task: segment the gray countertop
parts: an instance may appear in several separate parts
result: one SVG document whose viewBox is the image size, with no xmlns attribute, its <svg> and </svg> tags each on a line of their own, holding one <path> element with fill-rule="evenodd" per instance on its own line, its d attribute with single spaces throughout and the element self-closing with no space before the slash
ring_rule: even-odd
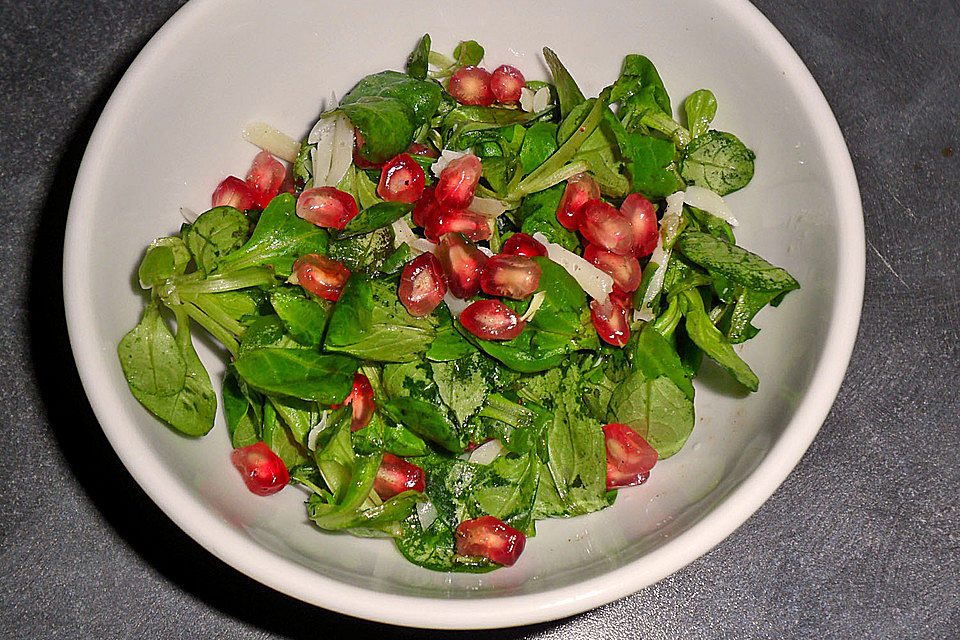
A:
<svg viewBox="0 0 960 640">
<path fill-rule="evenodd" d="M 957 363 L 960 334 L 960 4 L 955 0 L 905 2 L 846 0 L 761 0 L 756 3 L 797 50 L 822 88 L 847 139 L 862 189 L 867 239 L 867 281 L 862 323 L 849 371 L 834 408 L 803 460 L 773 497 L 733 535 L 701 559 L 648 589 L 592 612 L 554 623 L 471 635 L 495 638 L 955 638 L 960 636 L 960 370 Z M 107 444 L 82 391 L 66 337 L 60 275 L 64 225 L 71 190 L 86 142 L 106 99 L 137 51 L 181 3 L 176 0 L 71 2 L 44 0 L 1 0 L 0 5 L 0 267 L 0 297 L 7 314 L 0 326 L 0 638 L 309 638 L 372 633 L 388 637 L 440 637 L 444 634 L 394 628 L 355 620 L 298 602 L 249 579 L 216 559 L 179 530 L 141 491 Z"/>
</svg>

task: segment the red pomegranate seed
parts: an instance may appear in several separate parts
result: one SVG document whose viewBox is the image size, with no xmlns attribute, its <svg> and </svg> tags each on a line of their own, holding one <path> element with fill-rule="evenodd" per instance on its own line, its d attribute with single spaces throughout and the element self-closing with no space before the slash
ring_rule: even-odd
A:
<svg viewBox="0 0 960 640">
<path fill-rule="evenodd" d="M 354 129 L 354 138 L 353 161 L 356 166 L 361 169 L 380 169 L 383 163 L 373 163 L 367 160 L 362 154 L 362 149 L 365 143 L 365 141 L 362 135 L 358 129 Z"/>
<path fill-rule="evenodd" d="M 631 294 L 618 291 L 615 289 L 609 295 L 611 302 L 620 306 L 629 312 L 633 305 L 632 296 Z"/>
<path fill-rule="evenodd" d="M 456 544 L 457 554 L 465 556 L 481 556 L 503 566 L 512 566 L 517 560 L 525 547 L 525 535 L 494 517 L 489 515 L 461 522 L 456 530 L 457 540 Z"/>
<path fill-rule="evenodd" d="M 378 195 L 386 201 L 394 202 L 413 203 L 424 193 L 425 175 L 421 166 L 408 154 L 404 153 L 399 155 L 384 165 L 377 189 Z"/>
<path fill-rule="evenodd" d="M 411 156 L 417 156 L 437 159 L 440 155 L 435 149 L 423 143 L 413 142 L 410 146 L 407 151 Z"/>
<path fill-rule="evenodd" d="M 262 441 L 255 444 L 235 449 L 231 455 L 231 461 L 241 474 L 249 490 L 254 493 L 263 496 L 271 495 L 281 490 L 289 481 L 289 473 L 282 460 Z"/>
<path fill-rule="evenodd" d="M 473 199 L 476 188 L 482 173 L 482 164 L 478 157 L 472 154 L 468 154 L 451 160 L 441 172 L 436 187 L 436 197 L 438 202 L 445 207 L 453 209 L 465 209 Z"/>
<path fill-rule="evenodd" d="M 650 471 L 658 460 L 658 453 L 638 434 L 628 426 L 616 422 L 602 427 L 605 439 L 607 458 L 607 475 L 606 486 L 607 490 L 623 487 L 638 485 L 644 482 L 649 476 Z"/>
<path fill-rule="evenodd" d="M 254 193 L 256 205 L 260 208 L 265 208 L 273 198 L 278 194 L 286 172 L 284 167 L 279 161 L 266 151 L 261 151 L 255 157 L 251 167 L 246 177 L 246 182 Z"/>
<path fill-rule="evenodd" d="M 525 85 L 525 81 L 524 77 L 520 71 L 514 67 L 507 65 L 502 65 L 495 70 L 491 75 L 490 86 L 491 91 L 498 102 L 505 103 L 518 101 L 521 94 L 521 90 Z"/>
<path fill-rule="evenodd" d="M 588 202 L 600 198 L 599 184 L 588 173 L 580 173 L 569 179 L 556 213 L 558 221 L 567 229 L 576 230 L 580 224 L 582 207 Z"/>
<path fill-rule="evenodd" d="M 424 226 L 424 232 L 427 238 L 436 243 L 441 235 L 454 232 L 461 233 L 473 241 L 488 240 L 491 236 L 490 222 L 487 218 L 477 213 L 462 209 L 449 209 L 438 205 L 432 220 L 428 220 Z"/>
<path fill-rule="evenodd" d="M 590 304 L 592 322 L 600 338 L 613 346 L 622 347 L 627 343 L 630 333 L 629 322 L 627 318 L 627 309 L 610 299 L 605 305 L 596 300 L 592 300 Z"/>
<path fill-rule="evenodd" d="M 299 285 L 307 291 L 324 299 L 334 301 L 338 300 L 343 288 L 350 276 L 350 271 L 341 263 L 319 254 L 305 254 L 297 259 L 293 265 L 292 274 L 288 282 Z"/>
<path fill-rule="evenodd" d="M 334 187 L 323 187 L 305 189 L 298 198 L 296 205 L 296 215 L 320 227 L 343 229 L 349 221 L 357 215 L 358 209 L 355 199 L 348 193 L 339 190 Z"/>
<path fill-rule="evenodd" d="M 547 252 L 545 246 L 528 234 L 520 232 L 513 234 L 504 244 L 501 253 L 528 257 L 546 256 Z"/>
<path fill-rule="evenodd" d="M 473 334 L 484 340 L 508 340 L 517 337 L 523 330 L 526 325 L 526 321 L 521 321 L 518 314 L 498 300 L 484 299 L 472 303 L 461 313 L 460 320 L 464 327 Z"/>
<path fill-rule="evenodd" d="M 412 316 L 421 317 L 431 314 L 440 303 L 446 293 L 447 287 L 443 277 L 443 271 L 440 263 L 436 256 L 431 253 L 424 253 L 407 264 L 402 273 L 398 290 L 399 299 Z"/>
<path fill-rule="evenodd" d="M 421 492 L 425 491 L 425 475 L 422 468 L 403 459 L 389 453 L 384 453 L 381 464 L 377 471 L 373 487 L 378 496 L 385 500 L 409 490 Z"/>
<path fill-rule="evenodd" d="M 630 222 L 634 240 L 634 249 L 633 254 L 638 257 L 644 257 L 650 255 L 656 247 L 659 235 L 656 208 L 654 204 L 639 194 L 634 193 L 627 196 L 621 205 L 620 210 L 624 217 Z"/>
<path fill-rule="evenodd" d="M 634 237 L 630 222 L 613 206 L 597 198 L 586 203 L 579 211 L 581 217 L 579 227 L 581 233 L 588 242 L 613 253 L 620 255 L 632 255 L 634 246 Z"/>
<path fill-rule="evenodd" d="M 212 207 L 226 206 L 230 206 L 243 211 L 253 208 L 255 201 L 255 195 L 247 183 L 240 179 L 234 176 L 229 176 L 220 183 L 212 194 Z"/>
<path fill-rule="evenodd" d="M 371 420 L 376 407 L 373 389 L 367 377 L 361 373 L 355 373 L 353 385 L 351 392 L 342 403 L 330 405 L 332 409 L 338 409 L 351 404 L 352 412 L 351 431 L 357 431 L 367 426 Z"/>
<path fill-rule="evenodd" d="M 440 237 L 435 253 L 442 267 L 444 275 L 451 293 L 458 298 L 465 299 L 473 297 L 480 291 L 480 275 L 488 257 L 460 233 L 449 233 Z"/>
<path fill-rule="evenodd" d="M 489 295 L 505 297 L 520 300 L 524 299 L 536 291 L 539 286 L 541 271 L 540 266 L 531 258 L 513 255 L 499 254 L 489 258 L 482 271 L 480 279 L 481 289 Z"/>
<path fill-rule="evenodd" d="M 448 90 L 449 94 L 464 105 L 477 105 L 488 106 L 494 102 L 495 97 L 490 88 L 491 74 L 484 69 L 474 66 L 467 66 L 458 69 L 453 73 L 449 81 Z"/>
<path fill-rule="evenodd" d="M 420 227 L 426 227 L 428 223 L 436 218 L 439 214 L 439 205 L 436 200 L 434 186 L 427 186 L 420 197 L 417 201 L 411 213 L 414 225 Z"/>
<path fill-rule="evenodd" d="M 601 270 L 613 277 L 614 281 L 614 291 L 621 293 L 630 293 L 636 290 L 641 281 L 642 271 L 637 258 L 630 256 L 622 256 L 602 249 L 592 244 L 585 249 L 583 257 Z"/>
</svg>

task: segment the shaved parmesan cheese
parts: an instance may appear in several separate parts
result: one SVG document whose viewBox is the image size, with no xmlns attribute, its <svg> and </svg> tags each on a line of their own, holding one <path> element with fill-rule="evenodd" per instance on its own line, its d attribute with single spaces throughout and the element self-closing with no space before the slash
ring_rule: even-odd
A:
<svg viewBox="0 0 960 640">
<path fill-rule="evenodd" d="M 738 226 L 738 221 L 727 204 L 720 195 L 708 189 L 696 186 L 689 186 L 684 193 L 683 200 L 685 204 L 698 208 L 724 220 L 732 226 Z"/>
<path fill-rule="evenodd" d="M 492 250 L 488 248 L 481 245 L 477 245 L 477 248 L 488 257 L 488 258 L 493 256 L 494 254 Z"/>
<path fill-rule="evenodd" d="M 492 198 L 474 197 L 467 208 L 470 211 L 488 218 L 495 218 L 506 211 L 506 206 L 500 200 Z"/>
<path fill-rule="evenodd" d="M 643 297 L 641 303 L 635 311 L 634 320 L 650 321 L 654 317 L 650 305 L 663 286 L 667 265 L 670 258 L 672 245 L 679 231 L 680 216 L 685 198 L 685 192 L 675 192 L 666 198 L 666 208 L 660 224 L 660 231 L 655 248 L 650 258 L 650 263 L 658 265 Z"/>
<path fill-rule="evenodd" d="M 443 149 L 441 155 L 431 166 L 431 170 L 436 177 L 439 177 L 443 169 L 453 160 L 470 154 L 465 151 L 455 151 L 447 149 Z"/>
<path fill-rule="evenodd" d="M 613 288 L 613 278 L 583 258 L 569 251 L 557 244 L 549 241 L 543 233 L 537 232 L 533 237 L 546 247 L 548 258 L 557 263 L 572 276 L 589 296 L 601 302 L 606 301 Z"/>
<path fill-rule="evenodd" d="M 327 428 L 328 424 L 327 420 L 328 416 L 328 411 L 324 410 L 318 423 L 312 427 L 308 433 L 307 442 L 307 446 L 311 451 L 316 450 L 318 438 L 321 432 Z"/>
<path fill-rule="evenodd" d="M 550 92 L 549 87 L 542 87 L 534 94 L 532 104 L 532 112 L 538 113 L 550 106 Z"/>
<path fill-rule="evenodd" d="M 472 451 L 469 456 L 468 461 L 475 464 L 486 465 L 490 464 L 506 451 L 504 446 L 498 439 L 493 439 L 481 445 Z"/>
<path fill-rule="evenodd" d="M 472 302 L 460 299 L 453 295 L 448 289 L 443 299 L 443 300 L 451 314 L 454 318 L 458 318 L 461 314 Z"/>
<path fill-rule="evenodd" d="M 539 291 L 533 295 L 533 297 L 527 310 L 519 319 L 525 322 L 532 320 L 536 313 L 542 305 L 547 294 L 543 291 Z"/>
<path fill-rule="evenodd" d="M 422 530 L 427 530 L 433 523 L 436 519 L 438 514 L 436 508 L 431 501 L 427 500 L 417 504 L 416 507 L 417 516 L 420 522 Z"/>
<path fill-rule="evenodd" d="M 406 243 L 412 250 L 414 241 L 418 239 L 404 218 L 400 218 L 392 223 L 392 228 L 395 240 L 395 245 L 398 246 L 403 243 Z"/>
<path fill-rule="evenodd" d="M 199 216 L 196 212 L 186 207 L 181 206 L 180 211 L 181 215 L 186 222 L 190 224 L 193 224 Z"/>
<path fill-rule="evenodd" d="M 354 145 L 354 130 L 348 118 L 343 114 L 337 114 L 336 119 L 330 170 L 326 180 L 326 186 L 336 186 L 343 178 L 352 161 L 352 156 Z"/>
<path fill-rule="evenodd" d="M 431 252 L 434 252 L 436 248 L 436 244 L 431 242 L 428 240 L 423 238 L 415 237 L 413 241 L 407 246 L 410 246 L 411 250 L 419 254 Z"/>
<path fill-rule="evenodd" d="M 519 100 L 520 109 L 527 112 L 534 112 L 533 103 L 535 92 L 525 86 L 521 90 L 521 94 Z"/>
<path fill-rule="evenodd" d="M 332 134 L 335 124 L 334 120 L 330 117 L 321 117 L 316 123 L 309 133 L 306 141 L 310 144 L 316 144 L 319 140 L 327 135 Z"/>
<path fill-rule="evenodd" d="M 333 149 L 333 142 L 335 130 L 335 123 L 330 123 L 334 125 L 328 130 L 321 131 L 321 137 L 316 144 L 316 148 L 311 151 L 311 157 L 313 161 L 313 185 L 316 187 L 325 185 L 327 181 L 327 177 L 330 171 L 330 165 Z"/>
<path fill-rule="evenodd" d="M 289 162 L 296 161 L 300 148 L 300 144 L 289 136 L 270 125 L 262 122 L 252 122 L 245 125 L 242 130 L 242 137 L 249 142 L 275 156 Z"/>
</svg>

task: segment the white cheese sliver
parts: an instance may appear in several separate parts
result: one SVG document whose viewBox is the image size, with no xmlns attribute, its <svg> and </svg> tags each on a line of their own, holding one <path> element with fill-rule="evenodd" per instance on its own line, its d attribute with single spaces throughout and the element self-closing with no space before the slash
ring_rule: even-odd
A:
<svg viewBox="0 0 960 640">
<path fill-rule="evenodd" d="M 526 312 L 520 316 L 520 320 L 526 322 L 532 320 L 536 313 L 542 305 L 547 294 L 543 291 L 539 291 L 533 295 L 533 296 Z"/>
<path fill-rule="evenodd" d="M 352 161 L 352 156 L 354 144 L 354 130 L 348 119 L 343 113 L 335 115 L 336 120 L 334 134 L 330 170 L 326 180 L 327 186 L 336 186 L 343 178 Z"/>
<path fill-rule="evenodd" d="M 653 315 L 649 305 L 662 288 L 671 251 L 664 246 L 665 240 L 672 242 L 675 238 L 664 236 L 675 236 L 677 230 L 684 199 L 684 192 L 676 192 L 666 198 L 666 208 L 660 224 L 660 230 L 655 248 L 650 258 L 650 262 L 658 265 L 639 306 L 634 314 L 634 319 L 648 321 L 653 319 Z"/>
<path fill-rule="evenodd" d="M 468 459 L 469 462 L 482 465 L 487 465 L 491 463 L 504 453 L 506 449 L 502 443 L 497 439 L 493 439 L 481 445 L 472 451 Z"/>
<path fill-rule="evenodd" d="M 187 223 L 192 224 L 196 221 L 199 216 L 196 212 L 189 208 L 181 206 L 180 211 L 182 217 Z"/>
<path fill-rule="evenodd" d="M 416 505 L 416 512 L 421 525 L 422 530 L 428 529 L 436 519 L 438 514 L 436 508 L 431 501 L 427 500 L 426 501 L 420 502 Z"/>
<path fill-rule="evenodd" d="M 689 186 L 684 193 L 683 202 L 688 205 L 701 209 L 711 214 L 724 220 L 733 226 L 738 226 L 738 221 L 727 204 L 720 195 L 706 188 L 695 186 Z"/>
<path fill-rule="evenodd" d="M 249 122 L 242 129 L 242 137 L 249 142 L 275 156 L 289 162 L 295 161 L 299 153 L 300 144 L 289 136 L 270 125 L 262 122 Z"/>
<path fill-rule="evenodd" d="M 428 240 L 423 238 L 415 237 L 413 241 L 408 245 L 414 253 L 421 254 L 423 253 L 434 252 L 436 248 L 436 244 L 431 242 Z"/>
<path fill-rule="evenodd" d="M 532 104 L 532 112 L 538 113 L 546 109 L 550 104 L 550 91 L 548 87 L 542 87 L 534 94 Z"/>
<path fill-rule="evenodd" d="M 436 177 L 439 177 L 442 171 L 452 160 L 469 154 L 469 152 L 463 151 L 456 151 L 445 149 L 442 152 L 440 157 L 431 166 L 431 170 Z"/>
<path fill-rule="evenodd" d="M 327 428 L 328 424 L 327 423 L 328 412 L 324 410 L 321 415 L 320 419 L 316 425 L 312 427 L 308 434 L 307 441 L 307 446 L 311 451 L 316 450 L 317 442 L 320 433 Z"/>
<path fill-rule="evenodd" d="M 413 248 L 413 243 L 418 239 L 404 218 L 400 218 L 392 223 L 392 229 L 394 233 L 395 245 L 398 246 L 403 243 L 406 243 L 409 247 Z"/>
<path fill-rule="evenodd" d="M 330 167 L 333 151 L 335 132 L 335 123 L 330 119 L 330 127 L 322 129 L 319 138 L 316 143 L 316 147 L 311 153 L 313 161 L 313 187 L 326 186 L 328 176 L 330 172 Z"/>
<path fill-rule="evenodd" d="M 545 246 L 549 258 L 565 269 L 578 283 L 589 296 L 601 302 L 605 302 L 613 289 L 613 278 L 583 258 L 569 251 L 557 244 L 549 241 L 543 233 L 537 232 L 533 237 Z"/>
<path fill-rule="evenodd" d="M 463 300 L 458 298 L 451 293 L 449 288 L 443 299 L 451 314 L 455 318 L 459 318 L 464 309 L 471 304 L 469 301 Z"/>
<path fill-rule="evenodd" d="M 495 218 L 506 211 L 506 207 L 500 200 L 493 198 L 474 197 L 471 201 L 467 208 L 470 211 L 488 218 Z"/>
<path fill-rule="evenodd" d="M 521 94 L 519 100 L 520 109 L 527 112 L 534 112 L 534 101 L 535 93 L 530 89 L 524 86 L 521 90 Z"/>
<path fill-rule="evenodd" d="M 492 250 L 488 248 L 481 245 L 477 245 L 477 248 L 488 257 L 488 258 L 493 256 L 494 254 Z"/>
</svg>

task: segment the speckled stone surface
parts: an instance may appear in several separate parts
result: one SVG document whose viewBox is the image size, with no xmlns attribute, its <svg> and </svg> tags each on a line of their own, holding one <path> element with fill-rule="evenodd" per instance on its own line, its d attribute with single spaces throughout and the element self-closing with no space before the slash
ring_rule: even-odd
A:
<svg viewBox="0 0 960 640">
<path fill-rule="evenodd" d="M 640 593 L 581 616 L 532 627 L 469 635 L 494 638 L 854 638 L 960 638 L 960 329 L 960 4 L 955 0 L 903 2 L 847 0 L 759 0 L 758 6 L 796 48 L 823 89 L 848 142 L 863 193 L 867 243 L 867 286 L 860 334 L 846 381 L 822 430 L 798 467 L 764 507 L 716 549 L 681 571 Z M 108 445 L 81 390 L 66 336 L 59 276 L 66 209 L 83 149 L 104 103 L 133 56 L 181 2 L 2 0 L 0 6 L 0 295 L 4 310 L 0 338 L 0 639 L 167 638 L 445 637 L 459 635 L 400 629 L 355 620 L 300 603 L 254 582 L 217 560 L 175 527 L 134 483 Z"/>
</svg>

